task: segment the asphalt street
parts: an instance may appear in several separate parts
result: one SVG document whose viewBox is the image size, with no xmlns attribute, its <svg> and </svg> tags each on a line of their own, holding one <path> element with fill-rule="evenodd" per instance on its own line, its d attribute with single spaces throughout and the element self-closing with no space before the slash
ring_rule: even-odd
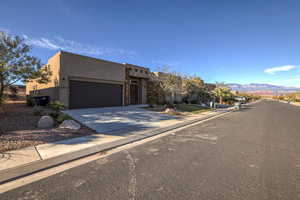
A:
<svg viewBox="0 0 300 200">
<path fill-rule="evenodd" d="M 128 199 L 132 200 L 137 199 L 198 199 L 226 199 L 230 200 L 239 199 L 251 199 L 255 200 L 266 199 L 274 200 L 279 199 L 293 200 L 300 199 L 300 107 L 277 102 L 267 101 L 266 100 L 239 111 L 231 113 L 179 131 L 169 135 L 135 147 L 77 167 L 7 192 L 0 195 L 0 200 L 25 199 L 98 199 Z"/>
</svg>

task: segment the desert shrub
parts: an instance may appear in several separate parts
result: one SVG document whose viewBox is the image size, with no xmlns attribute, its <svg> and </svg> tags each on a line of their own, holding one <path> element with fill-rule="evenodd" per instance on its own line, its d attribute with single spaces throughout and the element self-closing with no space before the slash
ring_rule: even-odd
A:
<svg viewBox="0 0 300 200">
<path fill-rule="evenodd" d="M 61 114 L 58 112 L 50 112 L 49 115 L 50 116 L 55 119 Z"/>
<path fill-rule="evenodd" d="M 68 115 L 66 114 L 59 114 L 55 119 L 56 121 L 60 123 L 64 121 L 65 120 L 73 119 Z"/>
<path fill-rule="evenodd" d="M 52 110 L 59 111 L 66 108 L 67 107 L 60 102 L 58 101 L 54 101 L 52 102 L 51 102 L 49 106 Z"/>
</svg>

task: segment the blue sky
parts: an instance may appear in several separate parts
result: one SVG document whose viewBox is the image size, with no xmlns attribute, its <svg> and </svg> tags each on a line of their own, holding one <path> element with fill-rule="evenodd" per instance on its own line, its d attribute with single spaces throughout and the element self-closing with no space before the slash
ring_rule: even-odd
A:
<svg viewBox="0 0 300 200">
<path fill-rule="evenodd" d="M 267 1 L 257 0 L 211 0 L 207 1 L 197 0 L 157 0 L 135 0 L 79 1 L 55 0 L 47 1 L 29 0 L 23 1 L 9 0 L 1 2 L 0 29 L 5 30 L 12 34 L 23 35 L 33 47 L 33 54 L 41 58 L 44 62 L 60 49 L 99 58 L 120 62 L 125 62 L 148 67 L 155 71 L 158 67 L 167 66 L 172 70 L 191 75 L 196 74 L 208 82 L 223 81 L 230 83 L 269 83 L 290 86 L 300 86 L 300 1 L 280 0 Z"/>
</svg>

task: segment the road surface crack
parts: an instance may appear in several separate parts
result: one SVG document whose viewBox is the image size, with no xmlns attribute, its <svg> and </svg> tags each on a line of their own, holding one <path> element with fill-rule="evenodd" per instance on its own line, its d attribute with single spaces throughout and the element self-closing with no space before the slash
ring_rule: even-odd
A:
<svg viewBox="0 0 300 200">
<path fill-rule="evenodd" d="M 132 155 L 127 151 L 125 151 L 127 160 L 128 160 L 129 168 L 129 174 L 130 178 L 128 187 L 129 199 L 131 200 L 135 200 L 136 192 L 137 181 L 136 178 L 136 166 L 135 161 Z"/>
</svg>

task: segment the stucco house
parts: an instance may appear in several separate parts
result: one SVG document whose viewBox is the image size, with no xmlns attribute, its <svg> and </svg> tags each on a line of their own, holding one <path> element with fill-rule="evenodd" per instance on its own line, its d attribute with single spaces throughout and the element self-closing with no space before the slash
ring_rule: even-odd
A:
<svg viewBox="0 0 300 200">
<path fill-rule="evenodd" d="M 58 100 L 70 109 L 85 108 L 100 107 L 121 106 L 133 104 L 143 104 L 147 103 L 147 83 L 150 73 L 149 69 L 147 68 L 125 63 L 124 64 L 89 57 L 63 51 L 60 51 L 49 59 L 47 65 L 52 72 L 49 83 L 45 84 L 39 84 L 34 81 L 26 83 L 26 94 L 29 95 L 29 94 L 39 96 L 49 96 L 51 101 Z"/>
</svg>

